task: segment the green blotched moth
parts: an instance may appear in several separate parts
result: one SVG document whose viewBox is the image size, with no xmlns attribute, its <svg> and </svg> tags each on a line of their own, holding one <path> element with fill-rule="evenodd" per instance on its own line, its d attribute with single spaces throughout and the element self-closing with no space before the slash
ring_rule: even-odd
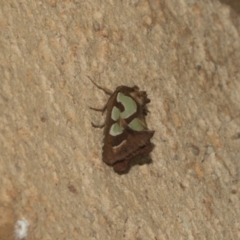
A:
<svg viewBox="0 0 240 240">
<path fill-rule="evenodd" d="M 106 119 L 104 125 L 91 124 L 95 127 L 104 127 L 104 135 L 102 153 L 103 161 L 107 164 L 113 166 L 115 172 L 119 173 L 123 173 L 129 170 L 132 160 L 139 155 L 149 154 L 153 149 L 153 145 L 150 141 L 154 134 L 154 131 L 150 131 L 147 127 L 145 117 L 148 112 L 146 104 L 150 102 L 145 91 L 140 91 L 138 86 L 129 87 L 125 86 L 120 86 L 113 92 L 97 84 L 89 77 L 93 84 L 110 96 L 104 107 L 100 109 L 90 107 L 94 110 L 103 112 L 107 111 Z"/>
</svg>

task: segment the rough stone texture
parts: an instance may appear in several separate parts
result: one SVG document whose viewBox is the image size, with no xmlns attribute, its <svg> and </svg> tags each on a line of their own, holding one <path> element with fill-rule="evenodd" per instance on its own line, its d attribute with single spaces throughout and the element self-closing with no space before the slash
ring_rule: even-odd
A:
<svg viewBox="0 0 240 240">
<path fill-rule="evenodd" d="M 138 0 L 114 1 L 48 0 L 42 1 L 20 0 L 0 0 L 0 7 L 0 131 L 0 177 L 0 240 L 13 239 L 13 228 L 16 221 L 24 217 L 30 222 L 28 239 L 101 239 L 158 240 L 173 239 L 240 239 L 240 185 L 239 181 L 240 163 L 240 5 L 238 0 Z M 88 106 L 102 106 L 108 98 L 88 81 L 87 74 L 99 83 L 113 90 L 119 85 L 138 85 L 147 91 L 151 100 L 148 122 L 150 129 L 156 130 L 153 140 L 155 148 L 151 155 L 153 162 L 149 165 L 135 165 L 127 175 L 118 175 L 101 161 L 102 131 L 91 127 L 91 121 L 102 122 L 101 114 L 89 110 Z"/>
</svg>

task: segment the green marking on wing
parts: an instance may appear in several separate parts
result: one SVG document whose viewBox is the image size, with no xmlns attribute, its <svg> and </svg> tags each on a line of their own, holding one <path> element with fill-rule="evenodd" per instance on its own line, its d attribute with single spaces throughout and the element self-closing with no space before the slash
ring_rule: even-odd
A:
<svg viewBox="0 0 240 240">
<path fill-rule="evenodd" d="M 140 131 L 144 130 L 144 127 L 141 123 L 138 118 L 136 118 L 132 120 L 128 125 L 130 128 L 136 131 Z"/>
<path fill-rule="evenodd" d="M 112 136 L 116 136 L 121 134 L 123 132 L 123 128 L 117 123 L 115 123 L 111 126 L 109 134 Z"/>
<path fill-rule="evenodd" d="M 121 119 L 126 119 L 134 114 L 137 110 L 137 105 L 135 101 L 130 97 L 123 94 L 124 93 L 119 92 L 117 96 L 117 102 L 120 102 L 123 106 L 125 111 L 121 112 L 120 109 L 115 106 L 112 109 L 111 115 L 111 119 L 114 121 L 117 121 L 111 127 L 109 133 L 111 136 L 115 136 L 119 135 L 123 133 L 123 127 L 119 125 L 118 121 L 121 117 Z M 136 131 L 140 131 L 144 129 L 144 127 L 138 119 L 139 118 L 136 118 L 132 120 L 128 125 L 130 128 Z"/>
<path fill-rule="evenodd" d="M 114 106 L 111 113 L 111 119 L 115 121 L 117 121 L 119 119 L 120 115 L 120 110 L 116 107 Z"/>
<path fill-rule="evenodd" d="M 119 92 L 117 96 L 117 101 L 122 103 L 123 107 L 124 105 L 124 110 L 120 115 L 122 119 L 125 119 L 129 117 L 134 114 L 137 110 L 137 105 L 135 101 L 130 97 L 127 96 L 120 92 Z"/>
</svg>

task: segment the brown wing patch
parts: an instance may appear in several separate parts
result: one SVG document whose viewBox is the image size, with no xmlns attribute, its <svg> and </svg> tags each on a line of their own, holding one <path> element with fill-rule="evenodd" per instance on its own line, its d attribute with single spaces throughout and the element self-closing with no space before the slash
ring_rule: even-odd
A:
<svg viewBox="0 0 240 240">
<path fill-rule="evenodd" d="M 142 148 L 149 144 L 150 140 L 152 137 L 154 133 L 154 131 L 148 131 L 150 130 L 144 131 L 140 131 L 140 132 L 128 130 L 127 128 L 126 132 L 128 133 L 126 138 L 124 144 L 118 144 L 120 145 L 113 148 L 108 146 L 109 145 L 104 144 L 103 149 L 103 161 L 111 165 L 117 162 L 122 160 L 127 159 L 131 156 L 136 156 L 136 152 L 137 152 Z"/>
<path fill-rule="evenodd" d="M 153 145 L 150 141 L 148 144 L 143 146 L 133 153 L 127 158 L 122 161 L 120 161 L 116 162 L 113 166 L 115 172 L 120 173 L 126 172 L 130 167 L 133 159 L 138 156 L 140 155 L 144 155 L 148 154 L 152 151 L 154 146 Z"/>
</svg>

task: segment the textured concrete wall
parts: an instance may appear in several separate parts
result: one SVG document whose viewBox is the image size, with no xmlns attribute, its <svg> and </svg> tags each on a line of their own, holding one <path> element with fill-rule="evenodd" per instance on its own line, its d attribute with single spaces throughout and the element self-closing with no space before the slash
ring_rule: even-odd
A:
<svg viewBox="0 0 240 240">
<path fill-rule="evenodd" d="M 15 222 L 24 217 L 29 223 L 28 239 L 68 239 L 128 239 L 144 240 L 185 239 L 240 239 L 240 164 L 240 8 L 238 1 L 216 0 L 128 0 L 124 1 L 38 0 L 0 0 L 0 131 L 0 240 L 14 239 L 13 230 Z M 118 175 L 101 161 L 102 131 L 91 127 L 91 121 L 102 123 L 102 115 L 89 110 L 88 106 L 102 106 L 108 97 L 93 86 L 86 75 L 91 76 L 100 84 L 114 90 L 119 85 L 138 85 L 147 91 L 152 101 L 149 105 L 150 114 L 147 119 L 149 128 L 156 131 L 153 140 L 155 148 L 151 155 L 153 162 L 149 165 L 135 165 L 127 175 Z"/>
</svg>

